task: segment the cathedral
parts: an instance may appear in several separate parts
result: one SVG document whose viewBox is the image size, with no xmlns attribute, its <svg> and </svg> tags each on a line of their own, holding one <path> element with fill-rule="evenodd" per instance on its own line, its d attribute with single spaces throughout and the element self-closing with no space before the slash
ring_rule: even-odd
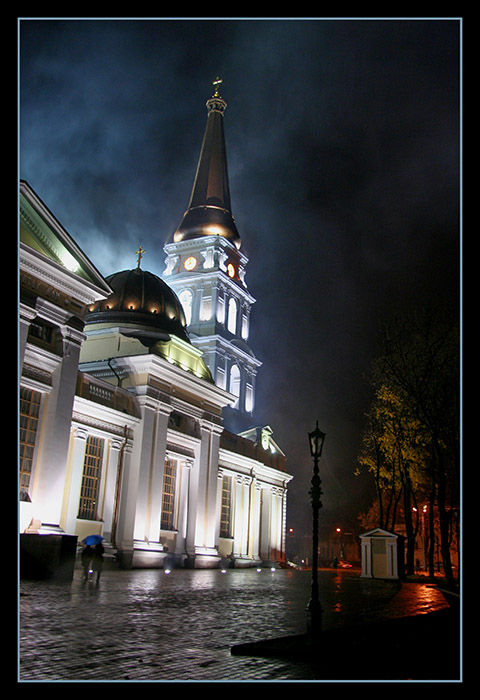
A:
<svg viewBox="0 0 480 700">
<path fill-rule="evenodd" d="M 207 122 L 187 210 L 165 247 L 165 269 L 161 278 L 145 269 L 144 249 L 139 245 L 132 269 L 121 270 L 104 278 L 27 182 L 20 182 L 19 247 L 19 532 L 33 547 L 72 536 L 78 545 L 89 535 L 101 536 L 108 557 L 122 568 L 160 568 L 168 566 L 199 568 L 269 566 L 284 560 L 288 475 L 284 455 L 269 426 L 257 426 L 254 421 L 256 375 L 261 365 L 249 346 L 250 311 L 254 301 L 245 281 L 248 260 L 241 250 L 241 239 L 232 215 L 224 132 L 225 103 L 216 80 L 212 97 L 207 100 Z"/>
</svg>

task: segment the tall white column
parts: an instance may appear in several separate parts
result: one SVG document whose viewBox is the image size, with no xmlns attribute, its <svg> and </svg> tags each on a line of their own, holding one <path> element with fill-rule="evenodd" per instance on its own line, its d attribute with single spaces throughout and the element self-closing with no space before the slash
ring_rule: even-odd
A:
<svg viewBox="0 0 480 700">
<path fill-rule="evenodd" d="M 190 477 L 191 470 L 193 466 L 193 460 L 187 459 L 180 462 L 178 469 L 179 479 L 178 516 L 177 520 L 178 524 L 178 535 L 176 541 L 176 546 L 175 553 L 179 554 L 183 554 L 187 552 L 186 544 L 187 528 L 189 505 Z"/>
<path fill-rule="evenodd" d="M 216 520 L 218 481 L 218 465 L 220 441 L 220 434 L 224 429 L 212 424 L 209 428 L 210 435 L 209 442 L 209 463 L 208 468 L 209 472 L 205 506 L 207 519 L 206 538 L 206 546 L 218 553 L 218 529 Z"/>
<path fill-rule="evenodd" d="M 196 530 L 198 503 L 198 489 L 200 470 L 199 457 L 197 456 L 193 463 L 189 474 L 188 491 L 188 506 L 186 516 L 186 524 L 185 547 L 187 553 L 190 557 L 194 557 L 195 553 Z"/>
<path fill-rule="evenodd" d="M 216 504 L 215 527 L 215 541 L 219 542 L 222 501 L 223 476 L 223 471 L 219 469 L 217 476 L 217 491 Z"/>
<path fill-rule="evenodd" d="M 282 492 L 278 487 L 273 490 L 273 502 L 274 506 L 273 517 L 273 531 L 274 535 L 272 545 L 275 552 L 275 557 L 277 560 L 281 559 L 283 552 L 283 540 L 282 536 L 283 528 L 283 496 Z"/>
<path fill-rule="evenodd" d="M 145 535 L 149 543 L 160 543 L 160 538 L 162 508 L 163 488 L 165 465 L 168 422 L 169 416 L 171 412 L 171 407 L 160 405 L 156 407 L 154 423 L 154 433 L 152 443 L 150 476 L 149 483 L 148 506 Z"/>
<path fill-rule="evenodd" d="M 152 466 L 152 459 L 154 435 L 155 417 L 157 402 L 149 397 L 140 397 L 139 402 L 141 409 L 142 420 L 135 430 L 134 449 L 131 462 L 135 463 L 138 475 L 134 539 L 140 541 L 145 542 L 147 538 L 150 509 L 150 481 Z"/>
<path fill-rule="evenodd" d="M 114 512 L 115 505 L 116 489 L 120 457 L 123 443 L 121 439 L 114 438 L 110 442 L 103 500 L 103 536 L 106 542 L 111 543 Z"/>
<path fill-rule="evenodd" d="M 250 521 L 249 525 L 250 529 L 249 542 L 249 555 L 253 560 L 261 558 L 259 549 L 260 541 L 260 515 L 261 493 L 261 485 L 253 478 L 250 488 Z"/>
<path fill-rule="evenodd" d="M 79 355 L 82 343 L 86 335 L 67 326 L 63 326 L 62 331 L 63 359 L 54 372 L 52 378 L 52 390 L 49 395 L 44 416 L 42 417 L 44 428 L 42 438 L 41 465 L 35 480 L 35 491 L 34 495 L 35 507 L 43 524 L 58 526 L 60 522 L 63 498 L 63 492 L 66 474 L 70 429 L 77 376 Z"/>
<path fill-rule="evenodd" d="M 234 480 L 234 527 L 233 531 L 234 539 L 233 551 L 234 557 L 239 557 L 242 555 L 243 533 L 243 509 L 242 505 L 243 489 L 243 480 L 242 476 L 237 475 Z"/>
<path fill-rule="evenodd" d="M 234 555 L 240 557 L 248 557 L 249 539 L 250 515 L 250 499 L 249 486 L 251 482 L 251 478 L 246 476 L 236 476 L 235 493 L 234 524 Z"/>
<path fill-rule="evenodd" d="M 132 460 L 132 443 L 129 439 L 124 447 L 119 501 L 117 507 L 117 513 L 114 519 L 114 540 L 113 544 L 126 555 L 133 554 L 134 527 L 135 523 L 136 503 L 138 487 L 139 471 L 139 462 Z"/>
<path fill-rule="evenodd" d="M 242 539 L 242 553 L 244 556 L 248 556 L 249 545 L 250 523 L 250 485 L 252 481 L 251 477 L 247 476 L 243 480 L 243 516 Z"/>
<path fill-rule="evenodd" d="M 190 486 L 190 507 L 195 508 L 188 520 L 187 543 L 188 552 L 192 554 L 192 544 L 195 555 L 218 556 L 218 542 L 216 536 L 217 529 L 215 519 L 216 514 L 217 492 L 218 459 L 221 428 L 207 421 L 200 421 L 201 434 L 200 451 L 199 458 L 192 471 Z"/>
<path fill-rule="evenodd" d="M 260 545 L 260 555 L 262 559 L 269 559 L 271 550 L 270 538 L 271 534 L 271 504 L 272 498 L 271 489 L 265 486 L 262 490 L 262 507 L 261 522 Z"/>
<path fill-rule="evenodd" d="M 286 557 L 286 524 L 287 502 L 287 490 L 283 489 L 281 493 L 281 507 L 282 511 L 281 520 L 281 545 L 282 557 Z"/>
</svg>

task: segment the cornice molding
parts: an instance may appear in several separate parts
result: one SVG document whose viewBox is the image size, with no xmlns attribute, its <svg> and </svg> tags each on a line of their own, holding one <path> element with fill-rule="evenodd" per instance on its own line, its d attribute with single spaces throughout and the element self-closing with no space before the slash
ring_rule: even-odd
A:
<svg viewBox="0 0 480 700">
<path fill-rule="evenodd" d="M 19 269 L 38 278 L 42 281 L 53 286 L 60 291 L 78 300 L 83 304 L 90 304 L 98 300 L 106 298 L 107 294 L 105 292 L 88 281 L 81 278 L 70 272 L 54 261 L 45 257 L 40 253 L 38 253 L 25 244 L 20 241 Z"/>
</svg>

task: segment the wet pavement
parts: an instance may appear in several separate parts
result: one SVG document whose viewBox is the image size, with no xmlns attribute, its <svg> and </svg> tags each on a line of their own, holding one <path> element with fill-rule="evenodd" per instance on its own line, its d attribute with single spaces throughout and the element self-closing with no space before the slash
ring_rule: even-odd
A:
<svg viewBox="0 0 480 700">
<path fill-rule="evenodd" d="M 457 624 L 444 597 L 437 587 L 429 584 L 361 579 L 357 570 L 321 570 L 318 575 L 326 643 L 316 659 L 280 658 L 231 654 L 232 647 L 260 640 L 304 634 L 307 621 L 306 609 L 310 596 L 311 572 L 294 570 L 202 570 L 174 570 L 168 574 L 160 570 L 104 571 L 99 584 L 83 582 L 81 570 L 76 569 L 72 583 L 21 581 L 19 602 L 18 677 L 19 682 L 36 681 L 161 681 L 165 682 L 373 680 L 459 680 L 458 660 L 460 655 L 458 638 L 454 638 Z M 414 615 L 416 627 L 399 632 L 385 626 L 385 621 L 396 624 Z M 374 630 L 368 637 L 359 637 L 353 646 L 351 629 Z M 442 644 L 440 653 L 435 646 L 443 636 L 448 644 Z M 415 657 L 414 668 L 407 662 Z M 383 627 L 374 627 L 381 620 Z"/>
</svg>

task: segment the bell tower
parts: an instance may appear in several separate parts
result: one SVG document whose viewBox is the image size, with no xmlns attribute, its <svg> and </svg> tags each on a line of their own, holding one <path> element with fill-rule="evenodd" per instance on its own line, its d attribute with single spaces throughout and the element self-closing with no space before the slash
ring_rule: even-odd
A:
<svg viewBox="0 0 480 700">
<path fill-rule="evenodd" d="M 247 289 L 245 276 L 248 260 L 241 250 L 241 240 L 231 210 L 224 128 L 224 115 L 227 104 L 218 92 L 221 81 L 218 77 L 214 82 L 214 95 L 206 102 L 207 122 L 188 208 L 173 236 L 173 242 L 165 244 L 166 266 L 163 277 L 179 298 L 184 309 L 190 341 L 204 353 L 203 359 L 209 368 L 216 384 L 234 395 L 236 399 L 230 410 L 224 410 L 225 426 L 234 433 L 250 427 L 254 410 L 256 374 L 261 364 L 255 357 L 248 344 L 251 308 L 255 300 Z"/>
</svg>

